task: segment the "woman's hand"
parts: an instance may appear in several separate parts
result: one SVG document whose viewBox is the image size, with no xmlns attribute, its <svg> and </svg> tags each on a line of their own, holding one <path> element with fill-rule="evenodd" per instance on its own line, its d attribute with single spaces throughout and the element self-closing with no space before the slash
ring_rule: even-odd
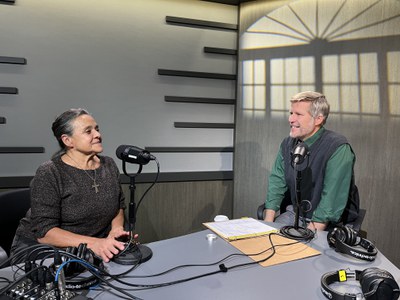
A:
<svg viewBox="0 0 400 300">
<path fill-rule="evenodd" d="M 117 254 L 121 251 L 125 249 L 125 243 L 120 241 L 116 240 L 114 236 L 109 236 L 106 238 L 100 238 L 96 239 L 88 245 L 88 249 L 89 248 L 97 255 L 101 257 L 104 262 L 108 262 Z"/>
<path fill-rule="evenodd" d="M 121 227 L 112 229 L 107 237 L 108 238 L 99 239 L 95 239 L 95 241 L 88 246 L 94 253 L 102 258 L 104 262 L 108 262 L 116 255 L 121 251 L 125 250 L 126 244 L 129 240 L 130 232 L 126 231 Z M 137 239 L 138 235 L 136 233 L 133 238 Z"/>
<path fill-rule="evenodd" d="M 115 238 L 115 239 L 123 237 L 125 237 L 129 236 L 129 232 L 124 230 L 125 229 L 121 226 L 117 226 L 119 227 L 112 228 L 108 235 L 108 237 Z"/>
</svg>

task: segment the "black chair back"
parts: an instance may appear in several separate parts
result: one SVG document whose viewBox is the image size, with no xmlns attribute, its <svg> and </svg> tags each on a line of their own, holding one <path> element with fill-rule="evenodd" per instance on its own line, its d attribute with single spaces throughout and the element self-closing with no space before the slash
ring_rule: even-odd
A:
<svg viewBox="0 0 400 300">
<path fill-rule="evenodd" d="M 12 242 L 17 228 L 21 219 L 23 218 L 30 207 L 30 188 L 25 188 L 23 189 L 19 189 L 2 192 L 0 194 L 0 245 L 7 253 L 9 256 Z"/>
</svg>

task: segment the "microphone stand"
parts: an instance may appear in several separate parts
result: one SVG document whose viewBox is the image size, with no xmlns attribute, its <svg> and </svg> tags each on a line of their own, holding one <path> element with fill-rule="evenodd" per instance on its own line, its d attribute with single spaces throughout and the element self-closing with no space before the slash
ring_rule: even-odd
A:
<svg viewBox="0 0 400 300">
<path fill-rule="evenodd" d="M 296 172 L 295 196 L 296 200 L 295 202 L 294 209 L 295 215 L 294 226 L 286 226 L 282 227 L 281 232 L 286 237 L 297 240 L 306 240 L 310 239 L 313 235 L 313 233 L 310 229 L 301 227 L 299 226 L 300 212 L 300 204 L 302 203 L 301 196 L 301 170 L 297 169 L 297 164 L 298 163 L 294 162 L 294 168 Z"/>
<path fill-rule="evenodd" d="M 300 187 L 301 179 L 301 172 L 300 170 L 296 170 L 296 199 L 295 212 L 295 216 L 294 229 L 297 230 L 298 230 L 299 226 L 299 217 L 301 198 L 301 191 Z"/>
<path fill-rule="evenodd" d="M 136 180 L 136 176 L 140 174 L 144 165 L 139 164 L 139 168 L 136 174 L 128 174 L 126 170 L 126 163 L 123 159 L 123 170 L 124 174 L 130 178 L 130 195 L 129 212 L 128 210 L 129 218 L 129 233 L 130 231 L 129 241 L 126 248 L 113 258 L 113 261 L 119 264 L 126 265 L 134 265 L 148 261 L 152 256 L 153 252 L 150 248 L 144 245 L 133 242 L 132 244 L 133 236 L 133 230 L 135 229 L 136 217 L 136 205 L 135 200 Z"/>
</svg>

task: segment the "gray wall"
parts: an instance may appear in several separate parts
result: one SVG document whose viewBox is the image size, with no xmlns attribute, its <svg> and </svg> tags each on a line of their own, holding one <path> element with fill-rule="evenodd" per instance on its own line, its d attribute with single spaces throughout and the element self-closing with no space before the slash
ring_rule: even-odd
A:
<svg viewBox="0 0 400 300">
<path fill-rule="evenodd" d="M 400 236 L 398 232 L 400 221 L 397 214 L 400 210 L 399 193 L 400 164 L 396 154 L 400 144 L 398 133 L 400 122 L 399 98 L 400 36 L 400 2 L 393 0 L 381 1 L 367 9 L 369 1 L 348 1 L 341 9 L 338 1 L 318 1 L 319 9 L 314 1 L 262 1 L 250 2 L 242 5 L 240 17 L 241 22 L 240 37 L 239 67 L 240 73 L 235 138 L 234 216 L 255 214 L 255 208 L 265 201 L 268 177 L 281 141 L 289 132 L 288 120 L 289 97 L 302 90 L 315 89 L 325 93 L 333 108 L 326 127 L 346 135 L 357 156 L 355 169 L 356 181 L 360 191 L 361 207 L 366 208 L 367 214 L 362 227 L 367 232 L 367 236 L 395 265 L 400 266 Z M 249 63 L 253 63 L 252 75 L 257 74 L 252 82 L 249 74 Z M 307 26 L 308 30 L 300 24 L 299 19 Z M 318 38 L 312 37 L 310 31 Z M 260 83 L 260 77 L 265 79 Z"/>
<path fill-rule="evenodd" d="M 234 105 L 168 103 L 164 101 L 164 95 L 202 97 L 235 98 L 235 81 L 161 76 L 157 75 L 158 68 L 236 74 L 236 60 L 234 56 L 223 56 L 204 53 L 203 47 L 236 48 L 236 32 L 167 25 L 165 16 L 173 16 L 236 24 L 238 7 L 194 0 L 109 0 L 59 1 L 45 0 L 41 1 L 17 0 L 14 5 L 0 5 L 0 56 L 22 57 L 27 59 L 27 65 L 0 64 L 0 87 L 18 87 L 19 95 L 0 95 L 0 116 L 6 118 L 6 124 L 0 124 L 0 147 L 45 147 L 45 154 L 0 154 L 0 178 L 6 176 L 32 176 L 40 163 L 50 158 L 58 147 L 50 129 L 56 115 L 71 107 L 85 107 L 93 114 L 100 126 L 104 142 L 104 154 L 115 158 L 115 149 L 123 143 L 143 147 L 233 147 L 233 129 L 196 129 L 174 128 L 174 122 L 219 122 L 232 123 L 234 118 Z M 232 170 L 232 153 L 161 153 L 156 155 L 164 172 L 209 171 Z M 144 167 L 143 172 L 155 172 L 155 164 Z"/>
<path fill-rule="evenodd" d="M 157 74 L 157 69 L 172 69 L 190 71 L 236 74 L 236 56 L 205 53 L 203 47 L 236 49 L 237 32 L 166 24 L 166 16 L 170 16 L 233 24 L 237 24 L 238 7 L 194 0 L 104 0 L 60 1 L 46 0 L 40 1 L 18 0 L 12 5 L 0 5 L 0 56 L 27 58 L 27 65 L 0 64 L 0 87 L 18 87 L 18 95 L 0 95 L 0 117 L 6 118 L 6 124 L 0 124 L 0 147 L 44 147 L 46 152 L 33 154 L 0 153 L 0 186 L 6 187 L 27 185 L 39 164 L 49 159 L 58 147 L 51 131 L 51 125 L 57 115 L 70 107 L 85 107 L 92 113 L 99 124 L 103 137 L 104 154 L 115 158 L 115 149 L 123 143 L 143 147 L 233 147 L 233 129 L 196 129 L 174 128 L 174 122 L 209 122 L 232 123 L 234 119 L 234 105 L 171 103 L 164 102 L 164 95 L 221 98 L 236 98 L 236 81 L 178 77 L 164 77 Z M 142 243 L 184 234 L 203 229 L 203 222 L 211 221 L 216 214 L 232 215 L 232 180 L 208 178 L 208 173 L 229 173 L 232 169 L 232 152 L 212 153 L 153 153 L 160 162 L 161 176 L 176 172 L 179 182 L 170 182 L 171 178 L 157 184 L 146 196 L 139 209 L 136 228 Z M 139 182 L 151 182 L 157 167 L 153 162 L 143 167 L 143 174 L 137 177 L 136 202 L 140 199 L 148 185 Z M 128 204 L 131 193 L 125 183 L 124 188 Z M 135 173 L 138 166 L 128 165 L 128 172 Z M 121 167 L 121 162 L 116 158 L 117 165 Z M 2 180 L 13 184 L 2 184 Z"/>
</svg>

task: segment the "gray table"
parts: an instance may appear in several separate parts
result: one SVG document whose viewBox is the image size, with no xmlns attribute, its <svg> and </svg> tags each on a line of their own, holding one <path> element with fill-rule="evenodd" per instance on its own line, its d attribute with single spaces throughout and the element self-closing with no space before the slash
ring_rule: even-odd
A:
<svg viewBox="0 0 400 300">
<path fill-rule="evenodd" d="M 324 273 L 341 269 L 361 270 L 371 267 L 377 267 L 387 270 L 395 277 L 396 281 L 400 284 L 400 270 L 389 261 L 382 253 L 378 253 L 374 262 L 368 262 L 349 257 L 336 252 L 328 246 L 326 239 L 327 232 L 318 232 L 317 236 L 309 245 L 322 253 L 321 255 L 274 266 L 263 267 L 258 264 L 234 269 L 224 273 L 219 273 L 178 284 L 159 288 L 131 292 L 134 296 L 144 299 L 209 299 L 325 299 L 320 290 L 320 278 Z M 233 253 L 240 253 L 237 249 L 221 238 L 209 242 L 205 236 L 212 231 L 206 230 L 196 233 L 148 244 L 153 252 L 153 257 L 131 273 L 130 275 L 149 275 L 159 273 L 174 267 L 187 264 L 207 264 L 216 262 Z M 212 266 L 194 267 L 179 269 L 164 275 L 145 279 L 131 278 L 124 280 L 133 283 L 155 284 L 178 280 L 220 270 L 217 264 Z M 122 295 L 112 290 L 105 289 L 89 291 L 88 296 L 97 299 L 121 299 Z M 252 261 L 249 257 L 237 256 L 223 262 L 227 267 Z M 117 274 L 129 268 L 129 266 L 118 265 L 112 262 L 106 266 L 111 274 Z M 357 288 L 353 287 L 352 293 L 356 292 Z M 1 271 L 0 276 L 4 275 L 6 271 Z M 123 286 L 127 292 L 130 287 Z M 338 286 L 340 291 L 344 286 Z"/>
</svg>

